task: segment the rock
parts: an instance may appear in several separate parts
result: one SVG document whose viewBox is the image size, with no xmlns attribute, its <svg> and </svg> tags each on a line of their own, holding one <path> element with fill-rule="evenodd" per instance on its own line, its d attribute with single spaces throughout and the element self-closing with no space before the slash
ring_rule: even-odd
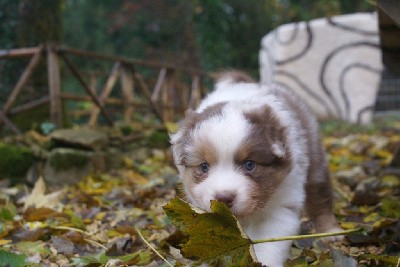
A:
<svg viewBox="0 0 400 267">
<path fill-rule="evenodd" d="M 97 152 L 81 150 L 69 148 L 57 148 L 52 150 L 45 165 L 44 178 L 47 183 L 51 185 L 55 185 L 74 184 L 80 181 L 81 179 L 90 174 L 103 172 L 119 166 L 121 160 L 116 151 Z"/>
<path fill-rule="evenodd" d="M 51 133 L 51 137 L 54 142 L 56 147 L 64 147 L 77 148 L 87 150 L 100 150 L 105 148 L 108 143 L 108 138 L 107 134 L 101 131 L 90 129 L 86 129 L 83 128 L 79 129 L 64 129 L 56 130 Z"/>
</svg>

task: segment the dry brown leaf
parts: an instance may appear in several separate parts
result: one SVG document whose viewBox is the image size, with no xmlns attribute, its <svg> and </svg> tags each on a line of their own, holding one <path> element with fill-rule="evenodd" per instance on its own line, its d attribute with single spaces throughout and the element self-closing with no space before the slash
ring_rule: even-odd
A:
<svg viewBox="0 0 400 267">
<path fill-rule="evenodd" d="M 23 216 L 25 220 L 29 222 L 38 221 L 42 221 L 55 216 L 60 215 L 59 213 L 52 209 L 44 207 L 39 208 L 35 208 L 32 206 L 31 206 L 24 212 Z"/>
</svg>

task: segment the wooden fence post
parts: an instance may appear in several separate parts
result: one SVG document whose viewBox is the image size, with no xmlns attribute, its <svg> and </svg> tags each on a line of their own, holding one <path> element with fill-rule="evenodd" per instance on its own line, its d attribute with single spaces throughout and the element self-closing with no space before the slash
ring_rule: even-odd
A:
<svg viewBox="0 0 400 267">
<path fill-rule="evenodd" d="M 134 93 L 134 85 L 133 74 L 131 68 L 128 67 L 130 66 L 123 66 L 121 74 L 121 82 L 122 98 L 124 109 L 124 121 L 129 123 L 131 121 L 132 115 L 134 110 L 132 105 Z"/>
<path fill-rule="evenodd" d="M 201 97 L 201 96 L 200 77 L 197 75 L 195 76 L 193 76 L 192 81 L 191 87 L 189 104 L 189 108 L 195 108 L 200 103 Z"/>
<path fill-rule="evenodd" d="M 120 74 L 121 64 L 120 62 L 116 62 L 113 67 L 111 73 L 106 82 L 100 95 L 99 100 L 99 101 L 103 107 L 104 106 L 105 100 L 110 94 Z M 89 126 L 93 126 L 96 125 L 98 117 L 100 113 L 100 108 L 95 106 L 94 106 L 89 119 L 88 124 Z"/>
<path fill-rule="evenodd" d="M 166 77 L 167 70 L 164 66 L 160 71 L 160 72 L 157 79 L 154 89 L 151 96 L 151 101 L 155 104 L 156 104 L 158 99 L 163 85 Z"/>
<path fill-rule="evenodd" d="M 133 73 L 134 78 L 137 82 L 142 93 L 150 104 L 151 109 L 157 117 L 161 122 L 164 122 L 162 113 L 156 104 L 151 99 L 151 91 L 147 85 L 144 79 L 139 73 L 135 72 Z"/>
<path fill-rule="evenodd" d="M 189 102 L 190 90 L 190 86 L 185 85 L 182 81 L 183 77 L 183 73 L 179 71 L 179 72 L 175 71 L 173 76 L 171 77 L 171 81 L 172 87 L 171 85 L 170 91 L 172 102 L 172 106 L 174 115 L 176 115 L 182 112 L 183 111 L 187 110 Z"/>
<path fill-rule="evenodd" d="M 14 133 L 18 135 L 22 134 L 21 130 L 19 130 L 17 126 L 10 121 L 4 114 L 1 110 L 0 112 L 0 121 L 3 121 Z"/>
<path fill-rule="evenodd" d="M 60 67 L 56 50 L 55 50 L 53 45 L 48 44 L 46 49 L 47 53 L 47 59 L 48 79 L 50 102 L 50 111 L 51 121 L 58 127 L 62 127 L 63 122 L 62 105 L 61 93 L 60 82 Z"/>
<path fill-rule="evenodd" d="M 95 104 L 99 107 L 101 112 L 104 116 L 109 126 L 113 126 L 113 122 L 111 116 L 108 114 L 103 105 L 96 95 L 91 91 L 89 87 L 84 80 L 84 79 L 79 71 L 75 66 L 65 55 L 61 53 L 60 55 L 71 71 L 74 76 L 78 79 L 83 88 L 90 97 Z"/>
<path fill-rule="evenodd" d="M 163 112 L 163 118 L 164 122 L 173 121 L 174 113 L 174 101 L 175 101 L 173 96 L 175 84 L 174 81 L 175 70 L 172 70 L 172 69 L 167 71 L 166 78 L 165 82 L 163 84 L 163 88 L 161 94 L 161 104 L 163 109 L 162 114 Z"/>
<path fill-rule="evenodd" d="M 33 71 L 33 70 L 39 62 L 43 50 L 43 46 L 41 45 L 38 50 L 32 57 L 26 68 L 24 70 L 17 83 L 13 89 L 6 102 L 3 106 L 2 111 L 2 112 L 5 118 L 6 117 L 10 109 L 15 102 L 18 96 L 30 77 Z M 3 120 L 4 119 L 0 118 L 0 127 Z"/>
</svg>

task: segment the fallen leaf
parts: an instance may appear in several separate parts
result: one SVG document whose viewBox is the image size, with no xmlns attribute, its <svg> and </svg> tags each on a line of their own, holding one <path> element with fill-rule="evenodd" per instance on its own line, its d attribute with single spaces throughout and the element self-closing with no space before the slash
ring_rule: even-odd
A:
<svg viewBox="0 0 400 267">
<path fill-rule="evenodd" d="M 2 250 L 0 250 L 0 260 L 1 266 L 8 267 L 6 266 L 19 267 L 23 267 L 27 264 L 25 264 L 26 256 L 22 254 L 17 254 L 9 252 Z"/>
<path fill-rule="evenodd" d="M 38 208 L 36 208 L 32 206 L 31 206 L 27 209 L 26 209 L 23 215 L 24 219 L 29 222 L 38 221 L 42 221 L 55 216 L 60 215 L 60 214 L 52 209 L 44 207 Z"/>
<path fill-rule="evenodd" d="M 0 239 L 0 246 L 1 246 L 12 243 L 12 240 Z"/>
<path fill-rule="evenodd" d="M 383 263 L 386 265 L 378 265 L 381 266 L 399 266 L 400 258 L 399 256 L 378 255 L 369 254 L 363 254 L 365 255 L 361 255 L 357 258 L 362 259 L 369 259 L 378 260 L 381 264 Z"/>
<path fill-rule="evenodd" d="M 50 255 L 50 251 L 47 247 L 47 245 L 45 242 L 41 241 L 37 241 L 33 242 L 19 242 L 16 246 L 17 250 L 27 255 L 32 254 L 30 255 L 38 253 L 43 255 L 44 256 Z"/>
<path fill-rule="evenodd" d="M 176 197 L 163 207 L 168 216 L 189 238 L 188 242 L 182 245 L 182 253 L 184 257 L 191 259 L 199 260 L 203 262 L 212 262 L 218 259 L 231 261 L 233 265 L 240 266 L 257 266 L 254 255 L 251 251 L 251 240 L 244 236 L 244 234 L 240 229 L 236 220 L 229 209 L 226 205 L 217 201 L 211 201 L 211 213 L 199 213 L 193 210 L 189 204 Z"/>
<path fill-rule="evenodd" d="M 21 230 L 16 232 L 13 236 L 13 238 L 20 242 L 22 241 L 27 242 L 37 241 L 38 240 L 42 238 L 43 236 L 48 234 L 49 232 L 47 229 L 43 228 L 37 228 L 39 229 L 31 230 L 27 230 L 23 229 Z"/>
<path fill-rule="evenodd" d="M 84 236 L 81 232 L 74 231 L 70 231 L 65 233 L 62 235 L 63 238 L 68 240 L 76 244 L 83 244 L 85 243 Z"/>
<path fill-rule="evenodd" d="M 400 219 L 400 203 L 399 198 L 392 198 L 388 199 L 383 199 L 382 201 L 382 205 L 381 210 L 382 208 L 382 214 L 385 216 L 393 218 Z"/>
<path fill-rule="evenodd" d="M 60 201 L 63 197 L 65 195 L 65 191 L 64 189 L 56 191 L 47 195 L 45 194 L 46 188 L 45 181 L 44 183 L 43 177 L 40 177 L 35 184 L 31 194 L 26 197 L 24 205 L 24 211 L 30 207 L 31 206 L 38 208 L 42 207 L 53 208 L 60 203 Z"/>
<path fill-rule="evenodd" d="M 91 255 L 87 255 L 80 257 L 76 257 L 72 258 L 72 262 L 71 265 L 74 266 L 86 266 L 92 264 L 99 264 L 106 265 L 109 261 L 116 260 L 117 260 L 124 264 L 134 265 L 142 265 L 146 264 L 150 262 L 150 256 L 149 252 L 139 251 L 138 252 L 118 257 L 111 257 L 106 255 L 105 252 L 101 252 L 96 254 Z"/>
<path fill-rule="evenodd" d="M 51 236 L 51 239 L 53 247 L 57 250 L 58 253 L 61 253 L 67 255 L 73 255 L 74 249 L 74 243 L 67 239 L 60 237 L 55 236 Z"/>
</svg>

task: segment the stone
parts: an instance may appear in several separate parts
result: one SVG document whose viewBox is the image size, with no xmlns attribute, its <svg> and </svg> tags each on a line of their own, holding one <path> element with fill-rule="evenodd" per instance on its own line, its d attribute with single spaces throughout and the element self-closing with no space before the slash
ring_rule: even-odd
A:
<svg viewBox="0 0 400 267">
<path fill-rule="evenodd" d="M 51 138 L 55 143 L 55 147 L 63 147 L 78 148 L 86 150 L 99 150 L 103 149 L 107 146 L 108 142 L 108 138 L 107 134 L 101 131 L 90 129 L 81 128 L 77 129 L 62 129 L 56 130 L 51 133 Z"/>
<path fill-rule="evenodd" d="M 90 174 L 99 173 L 118 167 L 122 159 L 118 155 L 118 151 L 109 150 L 107 151 L 90 151 L 67 148 L 56 148 L 51 151 L 48 159 L 45 165 L 44 172 L 44 178 L 47 184 L 61 186 L 65 184 L 75 184 L 77 183 Z"/>
</svg>

